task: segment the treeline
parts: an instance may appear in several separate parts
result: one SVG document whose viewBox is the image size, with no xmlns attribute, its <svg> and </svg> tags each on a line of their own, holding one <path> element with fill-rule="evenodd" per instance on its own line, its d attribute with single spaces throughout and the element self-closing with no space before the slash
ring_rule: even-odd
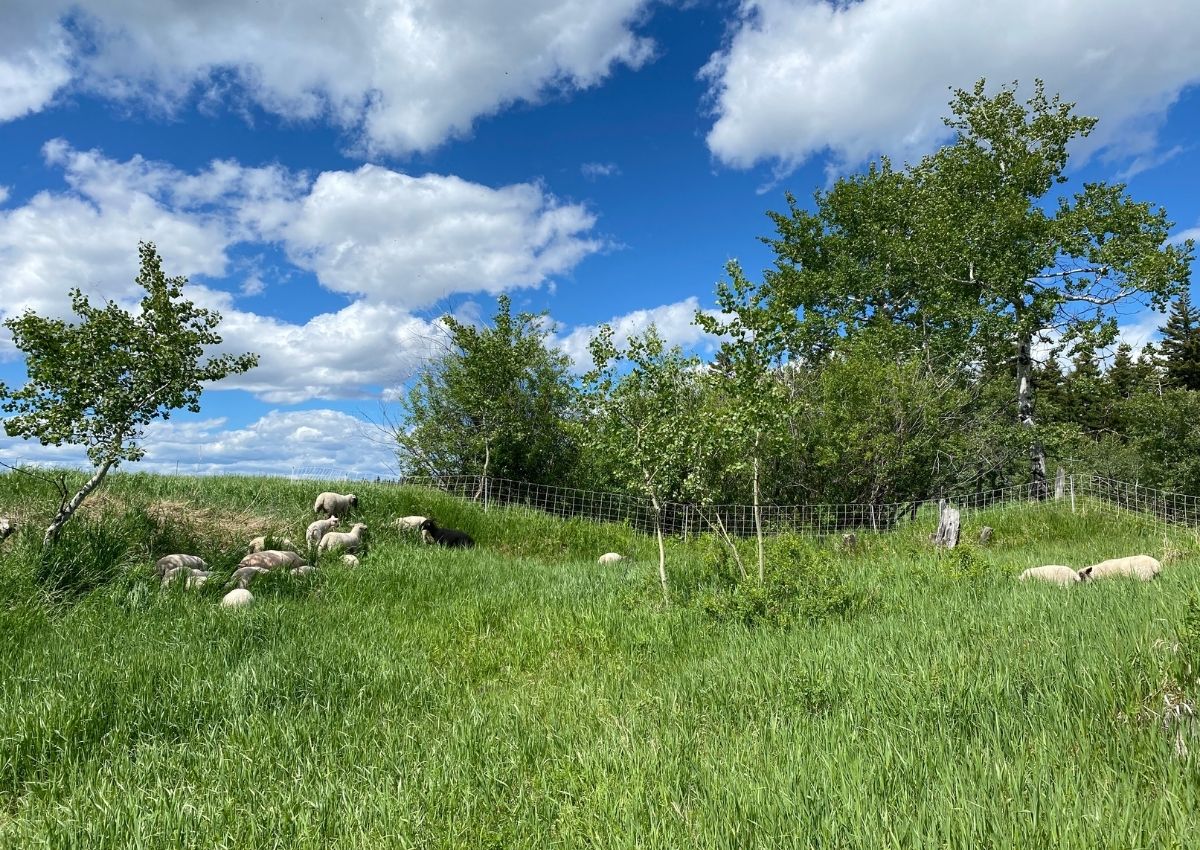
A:
<svg viewBox="0 0 1200 850">
<path fill-rule="evenodd" d="M 654 328 L 619 344 L 606 326 L 591 343 L 592 368 L 580 378 L 558 349 L 545 316 L 514 312 L 505 296 L 490 326 L 474 327 L 446 318 L 451 346 L 412 383 L 393 432 L 405 471 L 435 475 L 463 473 L 635 493 L 655 503 L 867 503 L 884 506 L 1027 481 L 1043 491 L 1056 463 L 1165 488 L 1200 493 L 1200 317 L 1187 296 L 1193 243 L 1171 244 L 1165 210 L 1131 198 L 1122 184 L 1087 183 L 1068 197 L 1049 196 L 1064 181 L 1068 145 L 1096 124 L 1036 85 L 1032 97 L 1021 103 L 1010 86 L 989 95 L 982 80 L 973 89 L 956 91 L 946 123 L 957 132 L 955 142 L 903 169 L 882 158 L 863 172 L 842 178 L 805 208 L 789 195 L 787 212 L 772 212 L 774 265 L 754 282 L 733 262 L 716 290 L 719 318 L 698 314 L 695 320 L 722 341 L 710 363 L 666 345 Z M 1163 342 L 1136 352 L 1118 342 L 1115 310 L 1137 305 L 1164 310 Z"/>
</svg>

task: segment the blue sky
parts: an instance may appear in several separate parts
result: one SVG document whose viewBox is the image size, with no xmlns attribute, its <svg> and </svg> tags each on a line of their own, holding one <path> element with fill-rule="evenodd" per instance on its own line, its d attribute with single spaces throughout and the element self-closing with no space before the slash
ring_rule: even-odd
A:
<svg viewBox="0 0 1200 850">
<path fill-rule="evenodd" d="M 361 422 L 437 348 L 437 317 L 448 311 L 468 320 L 491 316 L 497 293 L 510 292 L 519 309 L 550 312 L 566 352 L 584 358 L 587 338 L 600 321 L 632 333 L 655 321 L 668 338 L 704 353 L 713 346 L 690 322 L 695 310 L 711 308 L 713 287 L 732 257 L 754 275 L 769 262 L 767 209 L 782 209 L 787 189 L 804 199 L 881 154 L 911 161 L 942 144 L 949 87 L 1040 78 L 1102 123 L 1071 161 L 1072 179 L 1126 181 L 1134 197 L 1166 206 L 1178 237 L 1200 236 L 1200 20 L 1193 0 L 1061 2 L 1013 0 L 971 5 L 952 0 L 829 2 L 822 0 L 409 0 L 328 2 L 213 0 L 0 0 L 0 318 L 28 308 L 65 316 L 69 287 L 124 301 L 136 298 L 137 240 L 155 240 L 169 273 L 189 276 L 192 299 L 221 311 L 227 348 L 259 352 L 261 367 L 204 393 L 202 412 L 154 425 L 146 435 L 146 469 L 288 473 L 295 466 L 333 467 L 355 474 L 386 473 L 390 454 Z M 83 459 L 75 448 L 48 449 L 0 435 L 0 460 L 75 463 Z M 1125 337 L 1140 346 L 1164 317 L 1126 308 L 1121 317 Z M 6 332 L 0 334 L 0 381 L 21 382 L 22 363 Z"/>
</svg>

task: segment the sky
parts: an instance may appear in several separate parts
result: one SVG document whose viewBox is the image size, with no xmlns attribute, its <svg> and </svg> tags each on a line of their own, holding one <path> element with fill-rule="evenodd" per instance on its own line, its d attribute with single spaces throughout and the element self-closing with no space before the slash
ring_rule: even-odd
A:
<svg viewBox="0 0 1200 850">
<path fill-rule="evenodd" d="M 486 322 L 504 292 L 518 310 L 547 311 L 558 330 L 553 341 L 586 369 L 587 341 L 600 323 L 611 322 L 620 338 L 655 323 L 667 339 L 705 356 L 716 347 L 691 321 L 696 311 L 713 309 L 715 285 L 733 258 L 756 280 L 770 263 L 768 210 L 785 210 L 788 190 L 804 201 L 882 155 L 911 163 L 949 140 L 942 123 L 953 88 L 1020 81 L 1025 96 L 1036 78 L 1101 122 L 1072 152 L 1071 180 L 1125 182 L 1133 196 L 1167 208 L 1176 240 L 1200 237 L 1200 23 L 1195 0 L 996 0 L 982 5 L 951 0 L 364 0 L 0 0 L 0 320 L 25 311 L 69 317 L 69 288 L 132 306 L 137 300 L 138 241 L 156 243 L 168 274 L 188 277 L 187 298 L 221 313 L 225 352 L 258 352 L 259 367 L 206 389 L 200 414 L 180 413 L 148 427 L 141 469 L 169 472 L 283 474 L 319 467 L 355 477 L 393 474 L 394 458 L 371 421 L 441 345 L 440 315 Z M 47 447 L 0 434 L 0 462 L 83 465 L 80 449 Z M 1154 337 L 1165 316 L 1127 307 L 1120 315 L 1123 337 L 1138 346 Z M 24 364 L 7 330 L 0 330 L 0 381 L 20 385 Z"/>
</svg>

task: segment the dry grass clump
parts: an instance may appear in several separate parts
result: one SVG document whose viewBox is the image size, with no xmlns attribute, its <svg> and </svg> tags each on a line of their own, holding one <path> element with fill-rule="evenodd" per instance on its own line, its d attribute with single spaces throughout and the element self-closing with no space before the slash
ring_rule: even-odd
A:
<svg viewBox="0 0 1200 850">
<path fill-rule="evenodd" d="M 181 500 L 156 500 L 145 507 L 146 514 L 161 531 L 171 528 L 183 531 L 186 535 L 198 538 L 206 537 L 221 544 L 221 548 L 243 546 L 254 537 L 262 535 L 279 535 L 284 522 L 277 517 L 264 516 L 246 509 L 238 511 L 220 510 Z"/>
</svg>

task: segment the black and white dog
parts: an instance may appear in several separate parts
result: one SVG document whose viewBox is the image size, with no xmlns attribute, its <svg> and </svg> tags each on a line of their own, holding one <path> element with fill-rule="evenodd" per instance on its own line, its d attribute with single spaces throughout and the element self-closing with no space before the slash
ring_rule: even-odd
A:
<svg viewBox="0 0 1200 850">
<path fill-rule="evenodd" d="M 424 540 L 439 545 L 449 547 L 470 548 L 475 546 L 475 542 L 467 533 L 457 530 L 440 528 L 433 519 L 427 519 L 419 526 Z"/>
</svg>

